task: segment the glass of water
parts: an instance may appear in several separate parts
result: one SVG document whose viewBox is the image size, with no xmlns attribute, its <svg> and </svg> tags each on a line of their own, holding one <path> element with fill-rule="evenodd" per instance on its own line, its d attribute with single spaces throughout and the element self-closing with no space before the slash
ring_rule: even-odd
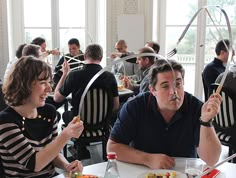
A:
<svg viewBox="0 0 236 178">
<path fill-rule="evenodd" d="M 193 178 L 203 173 L 203 162 L 199 159 L 187 159 L 186 161 L 185 172 L 188 176 L 188 178 Z"/>
</svg>

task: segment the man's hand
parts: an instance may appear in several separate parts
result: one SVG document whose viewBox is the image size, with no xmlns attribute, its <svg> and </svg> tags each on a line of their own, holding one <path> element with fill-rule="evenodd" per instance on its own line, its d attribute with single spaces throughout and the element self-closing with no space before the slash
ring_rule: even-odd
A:
<svg viewBox="0 0 236 178">
<path fill-rule="evenodd" d="M 62 67 L 63 76 L 64 75 L 66 75 L 67 76 L 70 71 L 70 67 L 67 61 L 68 60 L 64 60 Z"/>
<path fill-rule="evenodd" d="M 203 106 L 202 108 L 201 115 L 201 119 L 205 122 L 207 122 L 216 116 L 216 115 L 219 111 L 220 109 L 220 105 L 222 101 L 222 97 L 219 94 L 215 93 L 213 94 L 212 94 Z"/>
<path fill-rule="evenodd" d="M 110 56 L 110 58 L 115 59 L 117 57 L 121 57 L 122 55 L 122 53 L 116 52 L 114 54 L 113 52 Z"/>
<path fill-rule="evenodd" d="M 175 159 L 164 154 L 149 154 L 147 157 L 147 162 L 145 164 L 152 169 L 169 169 L 175 166 Z"/>
<path fill-rule="evenodd" d="M 124 76 L 122 80 L 122 85 L 126 88 L 132 90 L 134 89 L 133 85 L 130 80 L 127 76 Z"/>
</svg>

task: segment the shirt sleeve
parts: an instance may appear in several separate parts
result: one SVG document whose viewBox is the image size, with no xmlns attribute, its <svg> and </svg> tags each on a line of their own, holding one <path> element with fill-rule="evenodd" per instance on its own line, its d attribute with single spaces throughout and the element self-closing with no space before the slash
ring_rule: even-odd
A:
<svg viewBox="0 0 236 178">
<path fill-rule="evenodd" d="M 0 126 L 0 134 L 1 142 L 2 146 L 9 152 L 6 154 L 9 154 L 14 157 L 14 159 L 22 165 L 29 169 L 34 170 L 35 166 L 35 156 L 36 152 L 31 146 L 28 142 L 23 134 L 21 129 L 17 124 L 13 123 L 1 123 Z"/>
<path fill-rule="evenodd" d="M 118 92 L 118 88 L 116 80 L 114 75 L 112 74 L 111 73 L 112 87 L 112 91 L 113 97 L 117 97 L 119 95 Z"/>
<path fill-rule="evenodd" d="M 132 141 L 135 136 L 135 123 L 134 118 L 136 117 L 133 111 L 133 107 L 132 109 L 127 103 L 125 104 L 124 104 L 119 113 L 110 135 L 110 139 L 111 139 L 119 143 L 122 143 L 127 145 Z"/>
<path fill-rule="evenodd" d="M 67 76 L 65 80 L 65 81 L 62 86 L 59 90 L 60 94 L 66 97 L 67 96 L 72 92 L 73 85 L 74 84 L 72 83 L 76 81 L 72 79 L 74 78 L 73 72 L 70 72 Z"/>
</svg>

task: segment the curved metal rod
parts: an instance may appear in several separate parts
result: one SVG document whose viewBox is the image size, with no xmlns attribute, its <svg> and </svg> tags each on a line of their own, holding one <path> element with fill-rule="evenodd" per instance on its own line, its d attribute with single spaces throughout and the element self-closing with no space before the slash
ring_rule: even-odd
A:
<svg viewBox="0 0 236 178">
<path fill-rule="evenodd" d="M 183 32 L 178 40 L 176 44 L 176 48 L 183 38 L 194 20 L 197 16 L 203 9 L 207 9 L 209 7 L 214 7 L 219 8 L 224 15 L 227 23 L 227 29 L 228 27 L 230 45 L 229 48 L 229 54 L 228 61 L 224 75 L 216 92 L 218 93 L 220 92 L 224 82 L 229 68 L 230 60 L 229 61 L 230 55 L 232 59 L 232 35 L 231 28 L 228 17 L 225 11 L 219 6 L 206 6 L 199 9 L 198 10 L 191 19 L 190 21 L 185 28 Z M 150 53 L 144 53 L 140 54 L 136 54 L 124 57 L 125 58 L 116 58 L 112 63 L 101 70 L 96 74 L 94 75 L 87 85 L 81 97 L 80 104 L 78 110 L 79 117 L 82 109 L 83 101 L 88 90 L 94 81 L 103 73 L 113 65 L 125 60 L 126 60 L 139 56 L 152 56 L 161 57 L 159 56 L 161 55 Z M 175 73 L 171 65 L 170 66 L 171 68 L 173 73 L 174 79 L 174 97 L 178 97 L 176 90 L 176 78 Z M 163 57 L 161 56 L 164 59 L 168 62 L 168 57 Z"/>
<path fill-rule="evenodd" d="M 164 57 L 158 54 L 152 53 L 142 53 L 140 54 L 135 54 L 127 56 L 122 58 L 118 58 L 118 57 L 113 60 L 113 62 L 108 65 L 101 70 L 92 77 L 89 82 L 85 88 L 80 100 L 79 108 L 78 109 L 78 115 L 79 117 L 82 110 L 83 102 L 86 94 L 90 87 L 93 83 L 99 76 L 110 68 L 114 65 L 120 62 L 137 57 L 148 56 L 153 56 L 158 58 L 162 58 L 165 59 Z M 174 69 L 171 66 L 172 70 Z M 169 61 L 167 60 L 166 60 L 167 62 Z"/>
<path fill-rule="evenodd" d="M 70 62 L 68 61 L 74 60 L 78 62 L 69 63 L 69 65 L 81 63 L 85 63 L 85 62 L 78 59 L 76 59 L 76 57 L 84 55 L 85 54 L 81 54 L 73 57 L 66 56 L 63 58 L 67 58 L 70 59 L 66 62 Z M 61 67 L 64 65 L 62 64 L 57 66 L 56 67 L 56 68 Z"/>
<path fill-rule="evenodd" d="M 226 162 L 230 161 L 231 160 L 236 157 L 236 153 L 228 157 L 222 161 L 211 167 L 199 175 L 195 177 L 198 178 L 200 178 L 205 175 L 209 173 L 214 169 L 215 169 Z"/>
<path fill-rule="evenodd" d="M 173 50 L 176 54 L 178 45 L 180 43 L 183 38 L 194 20 L 200 12 L 204 9 L 206 9 L 207 13 L 212 21 L 213 21 L 213 23 L 218 32 L 220 37 L 222 38 L 222 36 L 214 22 L 210 15 L 210 14 L 207 9 L 208 7 L 212 7 L 219 8 L 220 10 L 223 14 L 225 18 L 227 25 L 229 36 L 230 45 L 229 47 L 224 43 L 229 52 L 228 60 L 226 68 L 223 76 L 221 80 L 220 84 L 215 92 L 219 94 L 222 88 L 228 72 L 229 71 L 230 61 L 232 61 L 233 55 L 232 57 L 233 52 L 232 45 L 232 33 L 230 24 L 229 19 L 225 10 L 220 7 L 221 6 L 215 5 L 217 6 L 205 6 L 199 9 L 198 10 L 191 19 L 190 21 L 185 28 L 181 35 L 176 44 L 176 48 L 175 48 L 169 52 L 172 52 Z M 168 59 L 167 56 L 166 58 Z"/>
</svg>

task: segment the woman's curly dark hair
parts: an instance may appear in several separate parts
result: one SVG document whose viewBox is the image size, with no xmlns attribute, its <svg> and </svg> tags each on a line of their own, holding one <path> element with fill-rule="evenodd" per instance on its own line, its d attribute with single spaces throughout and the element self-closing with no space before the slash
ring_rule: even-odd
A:
<svg viewBox="0 0 236 178">
<path fill-rule="evenodd" d="M 18 106 L 24 104 L 25 100 L 31 95 L 32 91 L 31 92 L 32 83 L 37 80 L 45 80 L 49 78 L 52 79 L 52 71 L 50 66 L 46 63 L 32 56 L 23 56 L 17 62 L 14 66 L 11 72 L 8 76 L 6 80 L 4 82 L 2 87 L 4 96 L 6 101 L 8 105 L 13 106 Z"/>
</svg>

